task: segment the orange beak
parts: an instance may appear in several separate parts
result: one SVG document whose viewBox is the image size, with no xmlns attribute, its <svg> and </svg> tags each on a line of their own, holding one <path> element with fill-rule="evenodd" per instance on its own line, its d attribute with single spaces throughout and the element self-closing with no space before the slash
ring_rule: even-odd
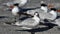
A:
<svg viewBox="0 0 60 34">
<path fill-rule="evenodd" d="M 55 6 L 52 4 L 48 4 L 48 8 L 53 8 Z"/>
<path fill-rule="evenodd" d="M 13 9 L 15 7 L 13 6 L 9 6 L 10 9 Z"/>
<path fill-rule="evenodd" d="M 54 5 L 52 4 L 48 4 L 48 7 L 49 9 L 54 7 Z M 57 10 L 57 12 L 60 12 L 60 10 Z"/>
<path fill-rule="evenodd" d="M 57 12 L 60 12 L 60 10 L 57 10 Z"/>
</svg>

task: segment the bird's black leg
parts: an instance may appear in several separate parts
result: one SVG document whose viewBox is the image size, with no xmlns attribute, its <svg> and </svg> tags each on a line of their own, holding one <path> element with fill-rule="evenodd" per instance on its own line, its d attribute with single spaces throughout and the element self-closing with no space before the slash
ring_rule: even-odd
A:
<svg viewBox="0 0 60 34">
<path fill-rule="evenodd" d="M 15 23 L 16 21 L 16 16 L 15 18 Z"/>
<path fill-rule="evenodd" d="M 16 18 L 16 22 L 19 21 L 21 15 L 18 15 Z"/>
<path fill-rule="evenodd" d="M 31 34 L 35 34 L 35 32 L 31 32 Z"/>
</svg>

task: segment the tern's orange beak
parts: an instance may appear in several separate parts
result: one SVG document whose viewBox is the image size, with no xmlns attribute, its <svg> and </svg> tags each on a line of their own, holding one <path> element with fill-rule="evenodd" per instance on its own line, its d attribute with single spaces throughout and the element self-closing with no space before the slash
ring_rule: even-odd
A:
<svg viewBox="0 0 60 34">
<path fill-rule="evenodd" d="M 48 8 L 53 8 L 55 6 L 52 4 L 48 4 Z M 57 10 L 57 12 L 60 12 L 60 10 Z"/>
<path fill-rule="evenodd" d="M 15 7 L 13 6 L 9 6 L 9 8 L 13 9 Z"/>
<path fill-rule="evenodd" d="M 55 6 L 52 4 L 48 4 L 48 8 L 53 8 Z"/>
<path fill-rule="evenodd" d="M 60 12 L 60 10 L 57 10 L 57 12 Z"/>
</svg>

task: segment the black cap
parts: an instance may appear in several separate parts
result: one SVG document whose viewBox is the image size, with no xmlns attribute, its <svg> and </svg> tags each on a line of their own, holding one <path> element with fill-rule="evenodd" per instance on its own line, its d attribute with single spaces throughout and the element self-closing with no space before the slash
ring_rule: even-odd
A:
<svg viewBox="0 0 60 34">
<path fill-rule="evenodd" d="M 33 14 L 37 13 L 39 12 L 36 12 Z"/>
<path fill-rule="evenodd" d="M 44 7 L 48 5 L 44 4 L 41 4 L 41 6 L 45 6 Z"/>
<path fill-rule="evenodd" d="M 58 9 L 54 8 L 52 8 L 50 9 L 56 11 Z"/>
<path fill-rule="evenodd" d="M 40 17 L 38 12 L 36 12 L 33 14 L 36 15 L 34 14 L 37 13 L 37 17 L 41 18 Z"/>
<path fill-rule="evenodd" d="M 14 6 L 18 6 L 19 4 L 20 3 L 15 3 Z"/>
</svg>

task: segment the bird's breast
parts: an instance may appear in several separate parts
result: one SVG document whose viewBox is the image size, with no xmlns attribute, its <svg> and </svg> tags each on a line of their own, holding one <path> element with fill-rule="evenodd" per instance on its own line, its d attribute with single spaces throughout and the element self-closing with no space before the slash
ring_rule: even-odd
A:
<svg viewBox="0 0 60 34">
<path fill-rule="evenodd" d="M 39 22 L 41 20 L 37 17 L 33 17 L 33 19 L 37 22 Z"/>
<path fill-rule="evenodd" d="M 17 8 L 13 8 L 12 10 L 12 14 L 16 15 L 19 11 L 19 9 Z"/>
</svg>

